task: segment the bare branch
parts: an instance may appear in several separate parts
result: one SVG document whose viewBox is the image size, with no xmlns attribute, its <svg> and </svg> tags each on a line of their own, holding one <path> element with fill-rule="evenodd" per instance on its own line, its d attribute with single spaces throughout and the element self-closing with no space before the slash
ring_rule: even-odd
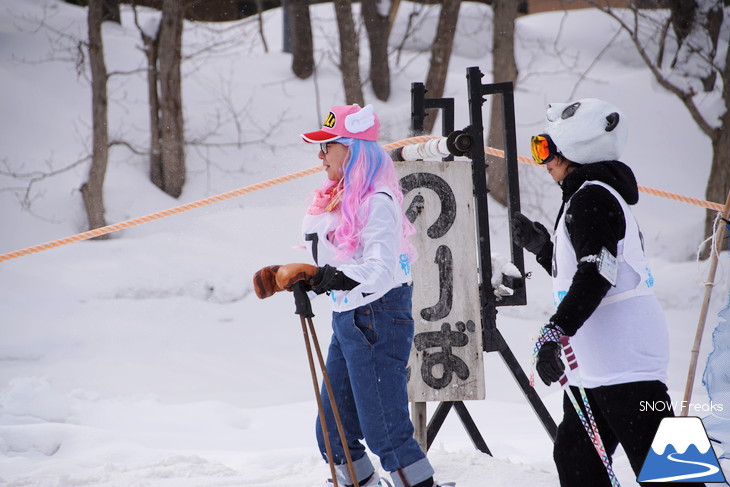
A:
<svg viewBox="0 0 730 487">
<path fill-rule="evenodd" d="M 144 156 L 148 154 L 148 150 L 138 148 L 133 145 L 129 142 L 124 140 L 112 140 L 109 144 L 109 148 L 116 146 L 120 146 L 125 147 L 133 153 L 137 155 Z"/>
<path fill-rule="evenodd" d="M 6 169 L 0 169 L 0 175 L 13 178 L 17 180 L 28 180 L 27 184 L 23 187 L 3 189 L 6 191 L 11 191 L 23 194 L 20 198 L 21 207 L 35 215 L 39 216 L 32 212 L 32 191 L 35 184 L 47 179 L 69 171 L 80 165 L 85 163 L 91 160 L 91 155 L 86 155 L 80 159 L 64 167 L 47 171 L 34 171 L 26 173 L 13 170 L 9 167 L 7 160 L 2 161 Z M 47 166 L 52 167 L 51 161 L 47 161 Z"/>
<path fill-rule="evenodd" d="M 661 67 L 663 63 L 663 59 L 666 43 L 669 28 L 672 20 L 668 17 L 661 31 L 660 40 L 657 56 L 656 65 L 659 67 Z"/>
<path fill-rule="evenodd" d="M 109 71 L 107 74 L 107 79 L 109 79 L 115 76 L 125 76 L 144 73 L 148 71 L 146 67 L 141 67 L 143 68 L 132 69 L 134 70 L 122 71 Z"/>
<path fill-rule="evenodd" d="M 412 36 L 419 31 L 427 16 L 423 14 L 427 13 L 426 5 L 414 4 L 414 8 L 409 15 L 405 31 L 402 38 L 397 46 L 394 50 L 397 52 L 396 61 L 396 66 L 400 66 L 400 61 L 405 45 L 411 36 Z M 430 52 L 430 47 L 422 49 L 422 52 Z M 418 21 L 414 21 L 415 18 Z"/>
<path fill-rule="evenodd" d="M 64 167 L 51 170 L 46 172 L 42 171 L 38 171 L 26 172 L 28 173 L 14 171 L 10 169 L 6 160 L 3 161 L 6 168 L 6 170 L 0 169 L 0 175 L 6 176 L 18 179 L 31 179 L 40 180 L 66 172 L 89 160 L 91 156 L 87 155 L 82 158 Z M 47 161 L 47 165 L 51 167 L 51 161 Z"/>
<path fill-rule="evenodd" d="M 631 8 L 634 15 L 634 27 L 632 28 L 617 14 L 609 7 L 601 7 L 596 0 L 588 0 L 590 4 L 612 17 L 629 35 L 643 61 L 650 70 L 659 84 L 664 88 L 679 98 L 685 105 L 693 119 L 704 133 L 713 140 L 716 136 L 716 131 L 703 116 L 696 105 L 693 98 L 696 93 L 690 88 L 689 91 L 685 91 L 668 80 L 661 72 L 658 66 L 652 62 L 646 50 L 639 39 L 638 34 L 639 30 L 638 11 L 636 7 Z"/>
<path fill-rule="evenodd" d="M 598 54 L 588 67 L 581 74 L 578 80 L 575 84 L 568 99 L 573 99 L 580 83 L 585 79 L 587 75 L 598 62 L 606 51 L 611 47 L 614 42 L 618 37 L 622 31 L 620 27 L 615 34 Z"/>
</svg>

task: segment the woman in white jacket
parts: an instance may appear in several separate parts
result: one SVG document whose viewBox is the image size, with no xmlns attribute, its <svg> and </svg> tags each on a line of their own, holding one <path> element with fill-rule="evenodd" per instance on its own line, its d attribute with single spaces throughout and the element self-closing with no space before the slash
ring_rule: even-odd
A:
<svg viewBox="0 0 730 487">
<path fill-rule="evenodd" d="M 333 308 L 333 332 L 326 365 L 359 485 L 368 487 L 383 485 L 360 440 L 365 439 L 370 450 L 377 455 L 383 468 L 389 471 L 396 487 L 434 487 L 433 468 L 414 438 L 408 408 L 406 369 L 414 333 L 410 260 L 415 256 L 408 239 L 415 231 L 402 210 L 403 195 L 393 161 L 377 142 L 380 123 L 371 106 L 333 106 L 320 130 L 302 135 L 304 142 L 321 144 L 319 155 L 327 175 L 322 187 L 316 191 L 303 222 L 303 237 L 310 247 L 315 265 L 299 263 L 268 267 L 258 271 L 253 281 L 259 297 L 265 297 L 302 281 L 315 293 L 328 295 Z M 355 484 L 348 472 L 344 450 L 338 435 L 329 435 L 338 479 L 344 485 Z M 328 431 L 337 431 L 329 398 L 324 388 L 321 393 Z M 316 431 L 320 450 L 326 460 L 326 448 L 318 418 Z"/>
</svg>

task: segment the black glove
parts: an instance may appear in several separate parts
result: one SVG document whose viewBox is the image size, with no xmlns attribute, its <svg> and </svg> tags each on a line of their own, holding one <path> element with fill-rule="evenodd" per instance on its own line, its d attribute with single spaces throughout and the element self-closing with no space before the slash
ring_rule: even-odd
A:
<svg viewBox="0 0 730 487">
<path fill-rule="evenodd" d="M 563 374 L 565 369 L 565 365 L 561 359 L 561 353 L 562 347 L 559 342 L 549 341 L 542 345 L 538 352 L 537 356 L 536 371 L 543 382 L 548 386 L 552 383 L 558 381 Z"/>
<path fill-rule="evenodd" d="M 313 281 L 318 284 L 311 286 L 311 290 L 317 294 L 321 294 L 331 289 L 332 282 L 338 272 L 336 268 L 325 264 L 323 267 L 319 267 Z"/>
<path fill-rule="evenodd" d="M 328 265 L 318 268 L 316 274 L 312 280 L 311 286 L 311 290 L 318 294 L 321 294 L 330 290 L 351 290 L 360 284 L 358 282 L 348 277 L 336 268 Z"/>
<path fill-rule="evenodd" d="M 298 280 L 291 286 L 295 299 L 295 313 L 305 318 L 309 318 L 314 317 L 311 306 L 311 302 L 307 293 L 309 287 L 304 280 Z"/>
<path fill-rule="evenodd" d="M 516 212 L 510 222 L 512 229 L 513 240 L 515 244 L 534 254 L 538 254 L 545 244 L 550 241 L 550 234 L 546 228 L 538 222 L 534 222 L 529 219 L 519 212 Z"/>
</svg>

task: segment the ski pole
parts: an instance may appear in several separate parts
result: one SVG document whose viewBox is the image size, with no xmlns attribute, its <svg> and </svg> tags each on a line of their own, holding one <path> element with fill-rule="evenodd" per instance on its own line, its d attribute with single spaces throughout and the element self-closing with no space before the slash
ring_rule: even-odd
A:
<svg viewBox="0 0 730 487">
<path fill-rule="evenodd" d="M 582 410 L 569 386 L 567 375 L 564 373 L 559 380 L 560 383 L 571 402 L 575 410 L 604 465 L 613 487 L 620 487 L 620 484 L 612 468 L 611 462 L 609 458 L 599 433 L 595 419 L 578 371 L 578 366 L 576 358 L 568 337 L 564 335 L 560 341 L 564 352 L 573 378 L 580 392 L 581 398 L 587 414 L 588 418 L 584 415 Z"/>
<path fill-rule="evenodd" d="M 325 442 L 327 457 L 334 485 L 334 487 L 339 487 L 336 475 L 334 462 L 332 457 L 331 444 L 329 437 L 326 421 L 321 398 L 319 393 L 319 389 L 317 376 L 312 355 L 311 347 L 305 322 L 304 314 L 300 314 L 300 318 L 310 369 L 314 389 L 318 407 L 318 414 L 320 421 Z"/>
<path fill-rule="evenodd" d="M 319 389 L 310 340 L 310 334 L 323 376 L 323 380 L 330 403 L 340 439 L 346 458 L 348 471 L 355 487 L 359 487 L 347 441 L 324 361 L 312 319 L 313 315 L 310 302 L 302 281 L 298 281 L 293 287 L 296 309 L 295 313 L 299 314 L 316 398 L 318 406 L 318 412 L 325 442 L 326 450 L 334 487 L 338 487 L 337 479 L 331 444 L 326 423 L 326 419 Z"/>
<path fill-rule="evenodd" d="M 537 357 L 539 351 L 542 345 L 547 341 L 553 341 L 557 340 L 559 342 L 568 362 L 571 373 L 578 386 L 584 406 L 588 415 L 588 420 L 569 387 L 568 378 L 565 371 L 558 380 L 574 408 L 584 428 L 603 463 L 612 485 L 612 487 L 620 487 L 620 484 L 612 468 L 611 463 L 600 436 L 591 407 L 579 376 L 577 360 L 574 353 L 567 336 L 553 337 L 542 338 L 546 333 L 546 327 L 541 328 L 541 337 L 537 342 L 533 351 L 532 369 L 529 381 L 530 385 L 534 388 L 534 375 Z"/>
</svg>

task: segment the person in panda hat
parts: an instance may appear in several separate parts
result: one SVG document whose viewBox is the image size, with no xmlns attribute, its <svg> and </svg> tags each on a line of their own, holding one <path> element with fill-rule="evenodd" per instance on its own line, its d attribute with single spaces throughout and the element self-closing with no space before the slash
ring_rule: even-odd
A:
<svg viewBox="0 0 730 487">
<path fill-rule="evenodd" d="M 661 420 L 674 414 L 671 410 L 652 410 L 641 405 L 670 401 L 666 386 L 669 343 L 667 325 L 661 308 L 652 291 L 654 280 L 647 261 L 642 234 L 630 208 L 639 200 L 638 186 L 631 168 L 619 160 L 628 135 L 626 118 L 619 109 L 602 100 L 589 98 L 570 103 L 553 103 L 548 106 L 544 132 L 531 138 L 532 157 L 543 166 L 562 189 L 562 202 L 552 234 L 542 225 L 519 213 L 511 220 L 514 242 L 536 255 L 537 261 L 553 276 L 553 294 L 556 310 L 542 331 L 537 343 L 536 371 L 546 386 L 558 381 L 564 373 L 561 339 L 568 336 L 577 360 L 580 380 L 585 389 L 604 446 L 610 458 L 620 443 L 635 473 L 639 474 Z M 562 487 L 611 486 L 610 478 L 566 392 L 563 403 L 563 418 L 558 428 L 553 454 Z M 572 382 L 569 391 L 582 403 L 578 388 Z"/>
<path fill-rule="evenodd" d="M 433 478 L 434 470 L 413 435 L 414 429 L 409 417 L 407 387 L 407 365 L 414 335 L 411 263 L 416 254 L 408 239 L 416 232 L 402 210 L 403 195 L 393 160 L 378 143 L 380 122 L 372 106 L 345 105 L 331 108 L 320 130 L 300 135 L 305 142 L 317 145 L 326 176 L 321 187 L 315 190 L 302 224 L 302 238 L 309 245 L 315 264 L 295 263 L 265 267 L 254 275 L 254 287 L 259 298 L 266 298 L 301 281 L 314 293 L 327 294 L 332 307 L 332 337 L 327 356 L 326 366 L 353 463 L 356 479 L 350 478 L 345 451 L 337 431 L 332 405 L 324 388 L 321 395 L 338 483 L 342 486 L 383 487 L 391 485 L 375 469 L 361 440 L 365 439 L 369 449 L 379 457 L 381 466 L 389 472 L 395 487 L 438 487 Z M 327 449 L 319 417 L 316 426 L 316 435 L 322 457 L 327 461 Z"/>
</svg>

